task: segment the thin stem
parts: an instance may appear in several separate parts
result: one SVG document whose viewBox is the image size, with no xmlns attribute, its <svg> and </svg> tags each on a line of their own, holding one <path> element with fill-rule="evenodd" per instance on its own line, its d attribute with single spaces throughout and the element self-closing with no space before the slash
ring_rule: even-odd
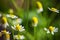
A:
<svg viewBox="0 0 60 40">
<path fill-rule="evenodd" d="M 35 26 L 34 29 L 34 40 L 37 40 L 37 31 Z"/>
</svg>

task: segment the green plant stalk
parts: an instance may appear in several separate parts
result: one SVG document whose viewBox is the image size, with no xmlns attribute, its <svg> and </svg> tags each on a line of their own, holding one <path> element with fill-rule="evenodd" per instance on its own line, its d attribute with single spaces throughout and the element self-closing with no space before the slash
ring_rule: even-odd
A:
<svg viewBox="0 0 60 40">
<path fill-rule="evenodd" d="M 36 30 L 35 32 L 36 28 L 34 26 L 34 40 L 35 40 L 36 34 Z"/>
<path fill-rule="evenodd" d="M 17 7 L 19 6 L 15 3 L 15 0 L 11 0 L 11 1 L 17 10 L 21 9 L 19 8 L 21 7 Z"/>
<path fill-rule="evenodd" d="M 23 34 L 29 38 L 30 40 L 34 40 L 34 38 L 29 32 L 25 31 Z"/>
<path fill-rule="evenodd" d="M 20 36 L 19 38 L 20 32 L 18 30 L 18 37 L 19 39 L 17 40 L 20 40 Z"/>
<path fill-rule="evenodd" d="M 12 30 L 12 32 L 13 40 L 15 40 L 14 37 L 14 30 Z"/>
<path fill-rule="evenodd" d="M 34 40 L 37 40 L 37 31 L 35 26 L 34 29 Z"/>
</svg>

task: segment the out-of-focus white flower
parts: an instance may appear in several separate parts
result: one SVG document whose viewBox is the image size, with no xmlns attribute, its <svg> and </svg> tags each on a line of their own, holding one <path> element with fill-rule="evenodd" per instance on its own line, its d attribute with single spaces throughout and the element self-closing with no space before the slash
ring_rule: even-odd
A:
<svg viewBox="0 0 60 40">
<path fill-rule="evenodd" d="M 25 39 L 24 35 L 14 35 L 14 39 L 20 40 L 18 39 L 22 40 Z"/>
<path fill-rule="evenodd" d="M 55 8 L 50 8 L 48 7 L 49 10 L 54 12 L 59 13 L 59 10 Z"/>
<path fill-rule="evenodd" d="M 38 8 L 37 11 L 37 13 L 43 12 L 43 8 L 41 2 L 37 1 L 36 3 Z"/>
<path fill-rule="evenodd" d="M 33 17 L 32 20 L 32 26 L 36 27 L 38 23 L 38 21 L 37 17 Z"/>
<path fill-rule="evenodd" d="M 12 34 L 8 32 L 10 31 L 2 30 L 1 33 L 4 34 Z"/>
<path fill-rule="evenodd" d="M 6 16 L 12 18 L 19 18 L 17 16 L 12 13 L 14 13 L 13 9 L 9 9 L 9 11 L 7 12 L 11 13 L 6 15 Z"/>
<path fill-rule="evenodd" d="M 22 19 L 20 18 L 15 19 L 17 20 L 13 20 L 13 24 L 16 25 L 17 24 L 21 24 L 22 23 Z"/>
<path fill-rule="evenodd" d="M 8 23 L 7 21 L 7 18 L 6 17 L 2 17 L 3 25 L 5 28 L 10 25 Z"/>
<path fill-rule="evenodd" d="M 46 31 L 48 32 L 46 33 L 52 33 L 50 34 L 54 35 L 54 32 L 58 32 L 58 28 L 56 28 L 52 26 L 50 26 L 49 29 L 45 28 L 43 29 Z"/>
<path fill-rule="evenodd" d="M 1 32 L 2 36 L 4 33 L 5 37 L 6 40 L 10 40 L 10 34 L 12 34 L 8 32 L 10 31 L 2 30 Z"/>
<path fill-rule="evenodd" d="M 12 27 L 12 29 L 22 32 L 23 31 L 25 31 L 24 26 L 17 24 L 15 27 L 15 25 L 10 27 Z"/>
<path fill-rule="evenodd" d="M 7 26 L 10 26 L 8 25 L 10 24 L 7 23 L 3 24 L 3 27 L 7 28 Z"/>
<path fill-rule="evenodd" d="M 43 12 L 43 8 L 39 8 L 41 9 L 37 9 L 37 13 L 39 13 Z"/>
<path fill-rule="evenodd" d="M 19 18 L 17 16 L 9 14 L 8 14 L 5 16 L 12 18 Z"/>
</svg>

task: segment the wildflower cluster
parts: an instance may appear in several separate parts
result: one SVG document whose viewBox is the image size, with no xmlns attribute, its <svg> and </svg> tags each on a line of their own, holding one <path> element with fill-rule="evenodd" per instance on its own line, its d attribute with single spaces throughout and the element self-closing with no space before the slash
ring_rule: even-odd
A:
<svg viewBox="0 0 60 40">
<path fill-rule="evenodd" d="M 47 35 L 48 33 L 51 33 L 53 36 L 55 33 L 58 32 L 58 28 L 52 26 L 49 26 L 48 28 L 44 27 L 43 26 L 46 26 L 47 25 L 47 21 L 46 21 L 46 25 L 44 25 L 45 24 L 45 21 L 46 19 L 48 19 L 48 21 L 51 21 L 51 20 L 49 20 L 49 18 L 47 16 L 45 20 L 45 16 L 43 17 L 43 14 L 41 15 L 39 13 L 42 13 L 44 11 L 44 7 L 42 3 L 38 1 L 36 2 L 37 6 L 38 7 L 36 11 L 38 14 L 36 14 L 32 16 L 30 16 L 31 17 L 31 20 L 30 21 L 28 16 L 28 20 L 29 22 L 27 22 L 27 25 L 25 25 L 24 20 L 16 15 L 14 14 L 14 10 L 13 9 L 10 9 L 8 10 L 8 14 L 2 14 L 2 13 L 0 13 L 0 19 L 1 19 L 0 26 L 1 27 L 1 30 L 0 30 L 0 37 L 4 36 L 4 40 L 10 40 L 11 39 L 11 34 L 12 34 L 12 37 L 14 40 L 24 40 L 25 39 L 25 35 L 23 34 L 23 32 L 29 33 L 28 34 L 26 34 L 27 36 L 30 36 L 31 39 L 31 35 L 29 34 L 30 32 L 27 31 L 31 31 L 31 34 L 34 32 L 34 36 L 36 36 L 35 32 L 36 33 L 36 30 L 38 29 L 39 30 L 40 27 L 39 26 L 42 26 L 42 28 L 44 31 L 46 31 Z M 53 7 L 50 8 L 50 7 L 47 7 L 48 10 L 54 13 L 59 13 L 59 10 Z M 29 28 L 31 28 L 34 29 L 34 31 L 33 30 L 29 30 Z M 41 20 L 39 20 L 39 16 L 42 16 L 40 17 Z M 37 35 L 39 34 L 39 31 L 37 31 L 38 33 Z M 41 25 L 38 23 L 41 22 Z M 33 26 L 33 28 L 29 26 Z M 32 39 L 34 39 L 33 37 Z M 36 16 L 36 15 L 38 15 Z M 24 19 L 26 19 L 24 18 Z M 31 22 L 29 23 L 29 22 Z M 29 15 L 29 14 L 28 14 Z M 43 24 L 43 25 L 42 24 Z M 38 28 L 37 28 L 38 27 Z M 33 32 L 32 32 L 33 31 Z M 42 33 L 41 33 L 42 34 Z M 29 38 L 29 37 L 28 37 Z M 38 37 L 39 38 L 39 37 Z M 36 39 L 35 40 L 36 40 Z"/>
<path fill-rule="evenodd" d="M 18 34 L 21 32 L 25 31 L 25 30 L 24 26 L 22 26 L 21 22 L 22 24 L 22 19 L 17 16 L 12 13 L 14 13 L 13 9 L 9 9 L 8 13 L 9 11 L 9 14 L 1 14 L 0 18 L 2 19 L 1 22 L 1 24 L 2 28 L 0 33 L 0 37 L 5 36 L 4 40 L 10 40 L 10 37 L 13 32 L 13 35 L 14 33 L 13 38 L 19 40 L 17 39 L 21 40 L 19 39 L 23 40 L 25 38 L 23 34 Z M 12 22 L 13 25 L 10 25 L 8 18 L 11 19 L 13 19 Z M 16 35 L 15 32 L 10 31 L 12 30 L 15 31 L 19 31 Z M 8 29 L 9 29 L 9 30 L 8 31 Z M 10 29 L 11 29 L 11 30 L 10 30 Z"/>
</svg>

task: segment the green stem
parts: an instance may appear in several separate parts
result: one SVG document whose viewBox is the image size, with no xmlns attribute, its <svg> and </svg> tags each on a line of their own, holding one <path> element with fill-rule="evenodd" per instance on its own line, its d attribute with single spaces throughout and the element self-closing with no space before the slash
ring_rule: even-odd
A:
<svg viewBox="0 0 60 40">
<path fill-rule="evenodd" d="M 37 34 L 36 27 L 34 27 L 34 40 L 37 40 Z"/>
<path fill-rule="evenodd" d="M 15 40 L 14 37 L 14 30 L 12 30 L 12 32 L 13 40 Z"/>
<path fill-rule="evenodd" d="M 16 3 L 15 4 L 15 0 L 11 0 L 11 1 L 17 10 L 19 10 L 20 9 Z"/>
</svg>

